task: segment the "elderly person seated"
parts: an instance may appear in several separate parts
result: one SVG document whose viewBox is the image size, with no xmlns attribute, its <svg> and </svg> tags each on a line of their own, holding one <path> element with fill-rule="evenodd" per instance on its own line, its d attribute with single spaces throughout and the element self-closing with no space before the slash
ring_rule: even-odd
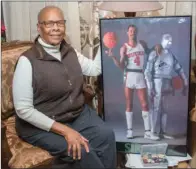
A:
<svg viewBox="0 0 196 169">
<path fill-rule="evenodd" d="M 15 70 L 13 82 L 13 94 L 14 104 L 17 116 L 16 119 L 16 129 L 18 134 L 24 141 L 48 151 L 51 155 L 56 156 L 59 160 L 57 166 L 70 162 L 72 167 L 89 168 L 116 168 L 116 146 L 114 133 L 93 110 L 89 106 L 84 104 L 84 98 L 82 90 L 83 82 L 83 75 L 92 76 L 96 76 L 101 73 L 100 52 L 93 61 L 87 58 L 78 52 L 64 40 L 65 34 L 65 22 L 63 12 L 58 8 L 54 6 L 48 6 L 39 11 L 38 18 L 37 29 L 39 34 L 34 43 L 33 47 L 23 53 L 19 59 Z"/>
</svg>

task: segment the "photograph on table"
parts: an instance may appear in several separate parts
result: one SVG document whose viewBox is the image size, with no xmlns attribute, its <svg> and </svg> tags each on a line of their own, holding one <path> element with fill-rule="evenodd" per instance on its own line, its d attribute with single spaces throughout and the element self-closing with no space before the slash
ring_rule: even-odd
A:
<svg viewBox="0 0 196 169">
<path fill-rule="evenodd" d="M 100 35 L 101 43 L 102 63 L 103 105 L 104 119 L 107 124 L 114 129 L 117 142 L 126 142 L 143 144 L 144 143 L 168 143 L 168 145 L 179 145 L 186 146 L 187 142 L 188 105 L 189 93 L 190 59 L 191 55 L 190 51 L 191 47 L 191 16 L 168 16 L 166 17 L 142 17 L 126 18 L 100 19 Z"/>
</svg>

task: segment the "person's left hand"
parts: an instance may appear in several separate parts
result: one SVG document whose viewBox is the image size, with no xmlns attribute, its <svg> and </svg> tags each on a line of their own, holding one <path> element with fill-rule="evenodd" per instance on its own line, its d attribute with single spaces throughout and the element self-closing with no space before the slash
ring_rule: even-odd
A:
<svg viewBox="0 0 196 169">
<path fill-rule="evenodd" d="M 105 51 L 105 53 L 109 56 L 107 57 L 113 58 L 113 56 L 114 58 L 113 53 L 111 48 Z"/>
<path fill-rule="evenodd" d="M 114 18 L 117 16 L 113 13 L 115 12 L 109 11 L 100 10 L 99 13 L 102 18 L 108 18 L 106 19 Z"/>
<path fill-rule="evenodd" d="M 116 18 L 116 15 L 114 14 L 110 14 L 112 15 L 107 15 L 103 18 L 105 18 L 109 19 Z"/>
<path fill-rule="evenodd" d="M 155 49 L 157 56 L 160 56 L 162 52 L 162 50 L 163 50 L 161 45 L 160 44 L 156 44 L 155 47 Z"/>
</svg>

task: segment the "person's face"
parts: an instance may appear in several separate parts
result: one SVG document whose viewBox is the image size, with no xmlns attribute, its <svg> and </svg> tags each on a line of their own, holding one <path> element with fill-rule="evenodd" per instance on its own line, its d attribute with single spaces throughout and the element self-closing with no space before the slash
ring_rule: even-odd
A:
<svg viewBox="0 0 196 169">
<path fill-rule="evenodd" d="M 127 34 L 128 34 L 128 37 L 134 39 L 136 36 L 136 28 L 133 27 L 129 27 Z"/>
<path fill-rule="evenodd" d="M 56 9 L 50 9 L 44 13 L 41 18 L 39 23 L 37 24 L 37 28 L 40 35 L 43 40 L 47 43 L 52 45 L 56 45 L 60 44 L 63 39 L 64 39 L 65 35 L 65 22 L 64 17 L 62 13 Z"/>
<path fill-rule="evenodd" d="M 167 37 L 169 38 L 163 38 L 162 43 L 162 47 L 165 49 L 170 49 L 172 45 L 172 37 Z"/>
</svg>

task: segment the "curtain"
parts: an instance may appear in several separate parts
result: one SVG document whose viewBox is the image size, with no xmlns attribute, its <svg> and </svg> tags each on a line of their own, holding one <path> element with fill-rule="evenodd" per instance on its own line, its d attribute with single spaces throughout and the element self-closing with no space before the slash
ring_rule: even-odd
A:
<svg viewBox="0 0 196 169">
<path fill-rule="evenodd" d="M 63 2 L 55 1 L 37 2 L 33 2 L 27 1 L 29 2 L 22 1 L 24 2 L 10 1 L 3 1 L 3 4 L 5 25 L 7 29 L 6 36 L 7 34 L 7 41 L 19 40 L 26 41 L 33 41 L 34 39 L 37 35 L 37 30 L 36 26 L 37 22 L 37 15 L 40 10 L 44 7 L 49 5 L 53 5 L 57 6 L 63 10 L 65 19 L 67 20 L 66 27 L 66 32 L 67 36 L 66 37 L 67 41 L 71 43 L 73 47 L 74 47 L 79 51 L 81 51 L 80 34 L 80 24 L 79 17 L 78 2 Z"/>
<path fill-rule="evenodd" d="M 1 40 L 2 44 L 4 42 L 6 42 L 6 30 L 4 22 L 3 10 L 2 5 L 2 1 L 1 3 Z"/>
</svg>

